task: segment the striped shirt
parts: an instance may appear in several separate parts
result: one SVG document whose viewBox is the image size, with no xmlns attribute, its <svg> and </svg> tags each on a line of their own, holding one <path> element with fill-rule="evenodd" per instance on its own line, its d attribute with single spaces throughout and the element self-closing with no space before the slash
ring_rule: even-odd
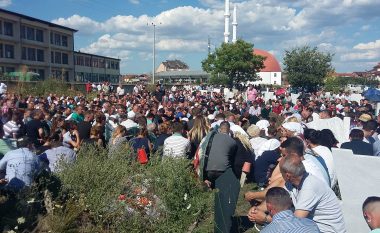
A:
<svg viewBox="0 0 380 233">
<path fill-rule="evenodd" d="M 318 233 L 320 232 L 317 225 L 311 220 L 306 218 L 297 218 L 293 213 L 291 210 L 286 210 L 278 213 L 273 216 L 273 219 L 271 223 L 264 228 L 261 232 L 264 233 Z"/>
<path fill-rule="evenodd" d="M 8 121 L 5 125 L 4 123 L 3 129 L 4 133 L 4 138 L 13 138 L 13 134 L 17 134 L 20 128 L 19 127 L 16 122 L 12 121 Z"/>
<path fill-rule="evenodd" d="M 186 158 L 187 154 L 190 150 L 190 141 L 179 134 L 173 134 L 173 135 L 164 140 L 163 155 L 165 157 L 181 157 Z"/>
</svg>

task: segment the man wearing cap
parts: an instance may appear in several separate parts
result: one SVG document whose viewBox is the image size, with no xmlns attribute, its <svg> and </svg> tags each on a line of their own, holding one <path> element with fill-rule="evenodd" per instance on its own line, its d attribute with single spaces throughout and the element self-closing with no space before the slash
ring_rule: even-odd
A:
<svg viewBox="0 0 380 233">
<path fill-rule="evenodd" d="M 138 124 L 134 121 L 135 117 L 135 113 L 133 111 L 129 111 L 127 115 L 127 120 L 123 121 L 122 123 L 121 121 L 121 125 L 123 125 L 127 130 L 135 127 L 138 127 Z"/>
</svg>

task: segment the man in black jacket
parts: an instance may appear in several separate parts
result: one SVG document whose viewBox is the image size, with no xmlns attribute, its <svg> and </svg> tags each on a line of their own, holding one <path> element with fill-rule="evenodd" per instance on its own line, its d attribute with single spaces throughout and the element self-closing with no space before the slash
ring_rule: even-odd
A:
<svg viewBox="0 0 380 233">
<path fill-rule="evenodd" d="M 364 135 L 363 131 L 359 129 L 352 129 L 349 135 L 351 141 L 343 143 L 341 146 L 342 149 L 348 149 L 352 150 L 354 154 L 364 155 L 368 155 L 372 156 L 373 154 L 373 149 L 372 145 L 363 141 Z"/>
</svg>

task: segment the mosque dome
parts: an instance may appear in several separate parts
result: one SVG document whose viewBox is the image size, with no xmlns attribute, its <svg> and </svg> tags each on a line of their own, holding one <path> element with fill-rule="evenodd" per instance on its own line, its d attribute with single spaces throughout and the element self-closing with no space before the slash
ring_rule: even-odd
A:
<svg viewBox="0 0 380 233">
<path fill-rule="evenodd" d="M 275 57 L 270 53 L 264 50 L 255 48 L 253 52 L 255 55 L 259 55 L 267 58 L 265 59 L 264 64 L 264 68 L 259 71 L 262 72 L 281 72 L 281 68 L 279 63 Z"/>
</svg>

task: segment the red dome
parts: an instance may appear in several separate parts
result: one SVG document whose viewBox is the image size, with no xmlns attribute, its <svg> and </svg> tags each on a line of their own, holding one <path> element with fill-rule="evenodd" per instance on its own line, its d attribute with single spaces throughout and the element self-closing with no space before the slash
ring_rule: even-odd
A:
<svg viewBox="0 0 380 233">
<path fill-rule="evenodd" d="M 268 52 L 264 50 L 258 49 L 255 48 L 253 52 L 254 52 L 255 55 L 259 55 L 267 58 L 265 59 L 264 64 L 264 68 L 259 71 L 263 72 L 281 72 L 281 68 L 278 61 L 277 60 L 273 55 Z"/>
</svg>

